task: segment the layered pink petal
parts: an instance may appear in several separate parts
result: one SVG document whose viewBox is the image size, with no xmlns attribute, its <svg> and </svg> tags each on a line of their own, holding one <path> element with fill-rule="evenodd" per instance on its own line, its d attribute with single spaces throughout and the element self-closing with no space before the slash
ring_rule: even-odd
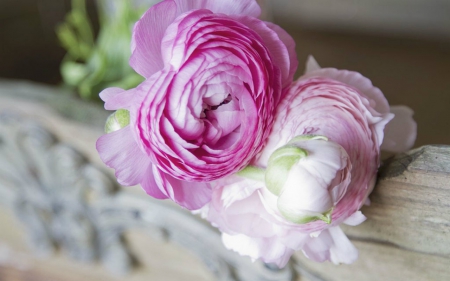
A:
<svg viewBox="0 0 450 281">
<path fill-rule="evenodd" d="M 179 180 L 163 172 L 153 169 L 153 173 L 161 189 L 165 191 L 164 193 L 175 202 L 181 206 L 187 209 L 192 210 L 198 210 L 206 204 L 211 200 L 211 187 L 209 183 L 201 183 L 191 182 Z"/>
<path fill-rule="evenodd" d="M 375 110 L 380 113 L 389 113 L 389 105 L 386 99 L 380 89 L 374 86 L 370 80 L 357 72 L 345 70 L 340 70 L 333 68 L 322 68 L 317 70 L 308 72 L 300 79 L 307 79 L 313 77 L 318 77 L 329 78 L 343 83 L 353 87 L 368 98 L 371 103 L 371 107 Z"/>
</svg>

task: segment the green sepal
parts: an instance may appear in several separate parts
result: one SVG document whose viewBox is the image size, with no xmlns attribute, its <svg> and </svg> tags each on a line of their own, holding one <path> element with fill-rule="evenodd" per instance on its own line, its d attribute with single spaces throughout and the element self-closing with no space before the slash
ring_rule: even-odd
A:
<svg viewBox="0 0 450 281">
<path fill-rule="evenodd" d="M 296 224 L 305 224 L 307 223 L 316 221 L 321 220 L 328 224 L 331 224 L 332 220 L 332 212 L 334 208 L 332 208 L 326 212 L 324 213 L 304 213 L 304 215 L 295 215 L 289 212 L 284 210 L 281 206 L 278 206 L 278 208 L 285 219 Z"/>
<path fill-rule="evenodd" d="M 266 186 L 270 192 L 277 196 L 279 196 L 286 181 L 289 173 L 293 165 L 295 165 L 300 159 L 305 157 L 308 155 L 307 151 L 303 149 L 296 146 L 286 145 L 278 149 L 273 152 L 268 161 L 265 177 Z"/>
<path fill-rule="evenodd" d="M 110 133 L 116 131 L 125 127 L 130 124 L 130 115 L 128 110 L 123 109 L 119 109 L 108 117 L 106 121 L 105 127 L 105 131 L 106 133 Z"/>
</svg>

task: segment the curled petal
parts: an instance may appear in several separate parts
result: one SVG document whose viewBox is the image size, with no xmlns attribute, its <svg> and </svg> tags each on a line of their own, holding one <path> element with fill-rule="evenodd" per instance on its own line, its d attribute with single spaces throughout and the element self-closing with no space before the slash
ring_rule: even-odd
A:
<svg viewBox="0 0 450 281">
<path fill-rule="evenodd" d="M 345 220 L 344 221 L 343 223 L 348 225 L 355 226 L 360 224 L 366 220 L 367 219 L 366 216 L 363 215 L 361 211 L 357 211 Z"/>
<path fill-rule="evenodd" d="M 112 87 L 113 88 L 108 88 L 104 90 L 100 93 L 100 98 L 105 102 L 104 106 L 106 110 L 110 110 L 127 109 L 132 106 L 133 98 L 135 95 L 135 89 L 128 90 L 124 90 L 120 88 Z"/>
<path fill-rule="evenodd" d="M 329 260 L 336 264 L 350 264 L 354 262 L 358 257 L 358 251 L 339 227 L 332 227 L 328 229 L 323 231 L 322 231 L 318 237 L 312 237 L 311 240 L 306 243 L 303 249 L 304 254 L 309 258 L 315 261 L 319 262 L 323 262 Z"/>
<path fill-rule="evenodd" d="M 305 70 L 305 74 L 311 73 L 312 72 L 317 71 L 321 69 L 320 65 L 318 63 L 312 55 L 309 55 L 307 59 L 306 67 Z"/>
<path fill-rule="evenodd" d="M 167 28 L 175 19 L 178 14 L 176 4 L 173 0 L 165 0 L 155 5 L 149 9 L 135 25 L 132 38 L 132 53 L 130 59 L 130 66 L 138 73 L 147 79 L 153 74 L 161 70 L 164 66 L 161 53 L 161 43 Z"/>
<path fill-rule="evenodd" d="M 387 125 L 384 131 L 385 135 L 384 140 L 382 144 L 381 149 L 392 152 L 398 153 L 403 152 L 413 147 L 417 134 L 417 125 L 413 118 L 413 111 L 409 107 L 403 106 L 391 106 L 391 111 L 395 116 Z"/>
<path fill-rule="evenodd" d="M 262 257 L 262 260 L 267 263 L 272 263 L 276 264 L 280 268 L 284 267 L 288 262 L 290 258 L 294 251 L 286 247 L 282 244 L 277 241 L 268 239 L 261 238 L 257 239 L 241 234 L 233 235 L 229 235 L 223 232 L 222 236 L 222 240 L 224 244 L 227 249 L 235 251 L 241 255 L 250 256 L 254 260 Z"/>
</svg>

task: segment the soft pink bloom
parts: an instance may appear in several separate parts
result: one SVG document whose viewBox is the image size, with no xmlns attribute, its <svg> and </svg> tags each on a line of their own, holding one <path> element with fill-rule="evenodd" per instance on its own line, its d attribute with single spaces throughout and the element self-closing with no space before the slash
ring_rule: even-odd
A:
<svg viewBox="0 0 450 281">
<path fill-rule="evenodd" d="M 291 83 L 297 64 L 293 39 L 278 26 L 257 19 L 261 10 L 255 0 L 165 0 L 147 11 L 134 27 L 130 65 L 146 79 L 140 86 L 127 91 L 116 88 L 108 88 L 100 94 L 108 110 L 127 109 L 130 113 L 130 125 L 98 139 L 97 148 L 103 161 L 110 167 L 114 168 L 119 182 L 124 185 L 141 184 L 148 194 L 157 198 L 169 198 L 189 209 L 197 209 L 210 200 L 211 192 L 208 182 L 236 172 L 245 167 L 261 149 L 268 136 L 272 125 L 275 108 Z"/>
<path fill-rule="evenodd" d="M 377 171 L 380 164 L 380 147 L 397 152 L 408 149 L 413 145 L 416 134 L 416 127 L 411 110 L 405 107 L 393 110 L 395 117 L 381 91 L 372 85 L 370 80 L 355 72 L 328 68 L 320 69 L 315 61 L 309 60 L 307 68 L 308 72 L 296 82 L 277 108 L 276 119 L 267 144 L 259 155 L 253 159 L 252 165 L 265 169 L 272 154 L 281 147 L 294 145 L 305 149 L 310 154 L 299 161 L 311 161 L 310 164 L 299 162 L 291 169 L 297 169 L 299 174 L 283 183 L 282 187 L 290 192 L 282 204 L 287 204 L 288 214 L 301 215 L 307 209 L 320 214 L 332 208 L 330 225 L 324 219 L 315 219 L 307 223 L 294 223 L 296 217 L 292 219 L 281 212 L 279 204 L 283 194 L 268 189 L 263 182 L 242 177 L 235 175 L 216 181 L 211 202 L 202 209 L 202 215 L 223 232 L 223 241 L 226 247 L 244 255 L 270 263 L 274 263 L 281 267 L 285 265 L 294 251 L 302 250 L 305 255 L 313 260 L 321 262 L 327 260 L 337 263 L 353 263 L 357 258 L 358 252 L 339 227 L 341 223 L 357 225 L 364 221 L 365 217 L 359 210 L 366 201 L 375 184 Z M 327 137 L 329 142 L 315 142 L 307 141 L 303 144 L 296 142 L 287 143 L 298 135 L 318 135 Z M 333 149 L 329 158 L 317 154 L 324 149 Z M 346 164 L 346 156 L 351 163 Z M 342 153 L 340 146 L 347 152 Z M 350 166 L 350 174 L 346 175 Z"/>
</svg>

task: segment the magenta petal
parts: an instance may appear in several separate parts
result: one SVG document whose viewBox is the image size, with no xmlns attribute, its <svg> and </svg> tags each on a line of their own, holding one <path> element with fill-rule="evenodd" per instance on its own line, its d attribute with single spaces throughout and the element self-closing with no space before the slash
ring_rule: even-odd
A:
<svg viewBox="0 0 450 281">
<path fill-rule="evenodd" d="M 167 28 L 174 20 L 177 15 L 177 9 L 173 0 L 166 0 L 151 7 L 136 24 L 133 31 L 132 46 L 132 54 L 129 62 L 132 68 L 141 75 L 146 78 L 148 78 L 153 74 L 161 70 L 164 66 L 161 53 L 161 43 Z"/>
<path fill-rule="evenodd" d="M 140 150 L 133 137 L 129 126 L 111 133 L 104 135 L 98 139 L 96 146 L 102 161 L 109 167 L 115 169 L 115 174 L 119 183 L 128 186 L 135 185 L 141 183 L 145 176 L 150 165 L 150 161 L 147 155 L 146 155 Z"/>
<path fill-rule="evenodd" d="M 417 125 L 413 118 L 413 111 L 409 108 L 405 106 L 392 106 L 390 110 L 395 116 L 386 126 L 384 132 L 385 134 L 381 149 L 384 150 L 397 153 L 403 152 L 413 147 L 417 134 Z"/>
<path fill-rule="evenodd" d="M 212 192 L 210 184 L 206 182 L 189 182 L 176 179 L 169 175 L 162 172 L 159 173 L 164 182 L 165 188 L 173 201 L 189 210 L 196 210 L 201 208 L 208 203 L 211 199 Z"/>
<path fill-rule="evenodd" d="M 202 9 L 207 9 L 215 13 L 222 13 L 228 15 L 244 15 L 254 17 L 259 17 L 261 13 L 261 9 L 255 0 L 226 0 L 228 1 L 218 0 L 174 0 L 178 8 L 179 14 L 187 12 L 191 10 Z"/>
</svg>

